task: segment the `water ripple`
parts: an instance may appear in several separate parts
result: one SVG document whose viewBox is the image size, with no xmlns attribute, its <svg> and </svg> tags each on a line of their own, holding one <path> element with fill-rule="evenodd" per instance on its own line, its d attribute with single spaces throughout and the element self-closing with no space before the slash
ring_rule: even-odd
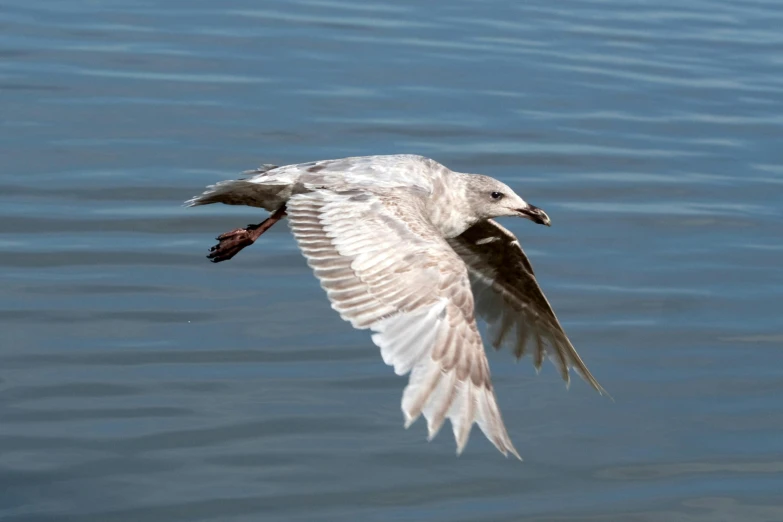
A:
<svg viewBox="0 0 783 522">
<path fill-rule="evenodd" d="M 308 0 L 271 4 L 234 0 L 228 4 L 6 0 L 0 10 L 0 86 L 3 102 L 0 198 L 0 517 L 4 522 L 254 520 L 608 521 L 783 520 L 779 395 L 783 380 L 780 317 L 783 98 L 782 11 L 778 2 L 707 0 L 630 3 L 611 0 L 518 3 Z M 423 421 L 405 431 L 398 402 L 405 383 L 384 365 L 366 331 L 355 331 L 334 314 L 285 225 L 276 227 L 231 262 L 212 266 L 204 257 L 217 234 L 264 219 L 261 209 L 230 207 L 183 209 L 180 204 L 205 186 L 262 163 L 284 164 L 339 156 L 404 152 L 427 154 L 457 170 L 494 175 L 553 215 L 551 229 L 508 217 L 501 222 L 520 237 L 541 284 L 579 352 L 616 401 L 603 400 L 576 378 L 567 394 L 554 368 L 510 364 L 508 353 L 489 353 L 498 401 L 523 463 L 504 461 L 476 429 L 459 459 L 448 426 L 429 444 Z"/>
</svg>

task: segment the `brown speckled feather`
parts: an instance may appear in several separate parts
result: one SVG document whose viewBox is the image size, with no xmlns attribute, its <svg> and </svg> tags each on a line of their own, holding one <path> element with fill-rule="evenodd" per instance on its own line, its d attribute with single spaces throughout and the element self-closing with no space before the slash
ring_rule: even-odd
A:
<svg viewBox="0 0 783 522">
<path fill-rule="evenodd" d="M 403 392 L 402 408 L 408 426 L 422 413 L 427 418 L 429 438 L 434 437 L 446 418 L 451 419 L 459 453 L 464 449 L 474 421 L 502 453 L 518 456 L 509 438 L 496 402 L 482 341 L 475 322 L 473 297 L 465 264 L 423 216 L 414 198 L 384 197 L 355 191 L 343 192 L 322 190 L 292 197 L 287 204 L 290 225 L 302 251 L 325 289 L 334 309 L 356 328 L 368 328 L 374 330 L 373 341 L 380 347 L 383 359 L 400 375 L 410 372 L 409 384 Z"/>
</svg>

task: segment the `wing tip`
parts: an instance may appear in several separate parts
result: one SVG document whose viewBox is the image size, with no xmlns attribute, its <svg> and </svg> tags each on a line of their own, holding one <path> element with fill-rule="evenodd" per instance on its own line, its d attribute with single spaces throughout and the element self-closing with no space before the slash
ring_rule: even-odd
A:
<svg viewBox="0 0 783 522">
<path fill-rule="evenodd" d="M 523 461 L 523 459 L 519 454 L 515 448 L 509 443 L 509 449 L 508 447 L 509 452 L 521 462 Z"/>
<path fill-rule="evenodd" d="M 582 363 L 582 368 L 575 367 L 575 371 L 579 374 L 582 379 L 588 383 L 599 395 L 608 397 L 612 402 L 616 402 L 612 396 L 597 380 Z"/>
<path fill-rule="evenodd" d="M 601 396 L 605 396 L 611 400 L 612 402 L 616 402 L 613 396 L 607 391 L 599 384 L 596 382 L 597 386 L 596 390 Z"/>
<path fill-rule="evenodd" d="M 508 459 L 510 453 L 514 457 L 520 462 L 524 462 L 524 460 L 513 446 L 509 446 L 506 450 L 499 450 L 502 455 Z M 460 457 L 464 450 L 466 445 L 461 446 L 459 444 L 456 449 L 456 457 Z"/>
</svg>

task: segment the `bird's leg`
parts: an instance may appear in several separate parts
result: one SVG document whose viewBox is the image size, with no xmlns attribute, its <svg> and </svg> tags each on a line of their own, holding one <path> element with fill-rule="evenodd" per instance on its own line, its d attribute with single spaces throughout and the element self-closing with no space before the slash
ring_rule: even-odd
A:
<svg viewBox="0 0 783 522">
<path fill-rule="evenodd" d="M 277 222 L 286 216 L 286 206 L 284 205 L 273 213 L 265 220 L 262 223 L 232 230 L 220 235 L 216 239 L 220 242 L 211 248 L 210 252 L 207 256 L 211 261 L 215 263 L 231 259 L 244 248 L 254 243 L 260 236 Z"/>
</svg>

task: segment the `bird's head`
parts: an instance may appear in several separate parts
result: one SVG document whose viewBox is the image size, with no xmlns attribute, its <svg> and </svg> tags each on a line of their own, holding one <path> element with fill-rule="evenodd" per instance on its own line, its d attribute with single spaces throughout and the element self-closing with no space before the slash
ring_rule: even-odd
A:
<svg viewBox="0 0 783 522">
<path fill-rule="evenodd" d="M 516 216 L 529 219 L 535 223 L 550 226 L 552 221 L 543 210 L 525 201 L 505 184 L 488 176 L 476 175 L 471 175 L 468 184 L 468 201 L 475 215 L 481 219 L 487 219 L 505 216 Z"/>
</svg>

